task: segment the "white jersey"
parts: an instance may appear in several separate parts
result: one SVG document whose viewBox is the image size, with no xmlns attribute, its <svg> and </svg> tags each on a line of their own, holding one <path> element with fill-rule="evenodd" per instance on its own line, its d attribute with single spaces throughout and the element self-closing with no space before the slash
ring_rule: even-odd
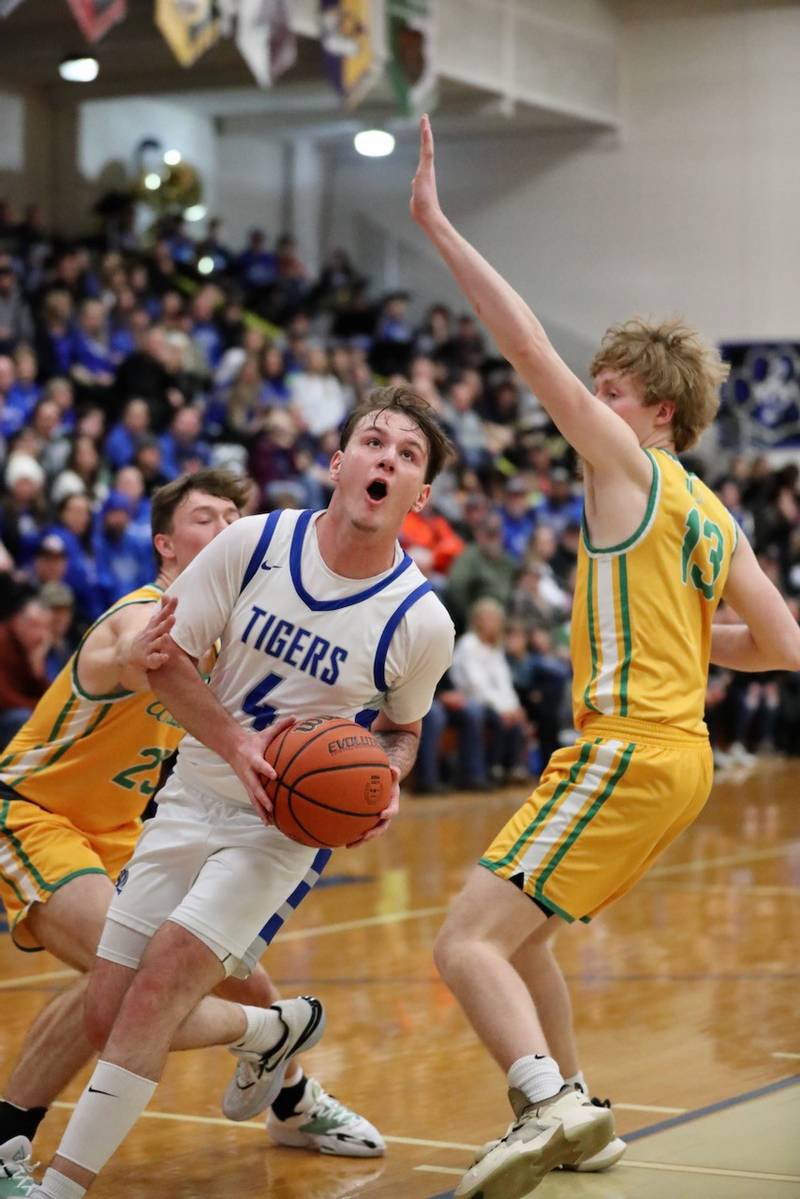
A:
<svg viewBox="0 0 800 1199">
<path fill-rule="evenodd" d="M 449 615 L 409 556 L 398 545 L 393 566 L 381 575 L 361 580 L 335 575 L 323 562 L 314 528 L 320 512 L 285 510 L 238 520 L 208 544 L 166 592 L 179 598 L 172 638 L 189 654 L 198 659 L 218 638 L 222 646 L 210 680 L 212 691 L 226 711 L 245 727 L 261 729 L 280 716 L 341 716 L 367 723 L 381 710 L 396 724 L 414 723 L 429 711 L 437 681 L 450 664 L 455 633 Z M 248 805 L 245 790 L 227 762 L 188 733 L 181 742 L 175 773 L 189 784 Z"/>
</svg>

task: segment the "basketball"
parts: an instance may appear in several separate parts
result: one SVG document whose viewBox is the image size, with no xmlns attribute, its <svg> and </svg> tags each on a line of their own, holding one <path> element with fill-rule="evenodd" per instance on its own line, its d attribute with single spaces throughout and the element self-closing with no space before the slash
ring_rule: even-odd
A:
<svg viewBox="0 0 800 1199">
<path fill-rule="evenodd" d="M 365 728 L 347 719 L 321 717 L 304 720 L 280 734 L 267 747 L 265 758 L 275 769 L 277 777 L 265 785 L 273 804 L 275 823 L 279 830 L 296 842 L 315 847 L 338 847 L 350 844 L 376 825 L 390 799 L 392 779 L 387 756 L 375 737 Z"/>
</svg>

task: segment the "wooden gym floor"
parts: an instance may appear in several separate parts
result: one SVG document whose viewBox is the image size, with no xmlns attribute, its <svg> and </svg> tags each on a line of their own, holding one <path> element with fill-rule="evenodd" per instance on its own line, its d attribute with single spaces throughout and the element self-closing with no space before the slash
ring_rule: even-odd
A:
<svg viewBox="0 0 800 1199">
<path fill-rule="evenodd" d="M 800 1194 L 800 1025 L 798 1013 L 800 857 L 799 761 L 761 760 L 753 771 L 721 775 L 703 815 L 633 892 L 592 925 L 564 928 L 558 952 L 571 984 L 584 1067 L 594 1093 L 613 1098 L 619 1132 L 631 1138 L 623 1164 L 605 1175 L 550 1175 L 536 1194 L 547 1199 L 789 1199 Z M 353 1161 L 271 1147 L 259 1124 L 232 1125 L 220 1116 L 219 1101 L 233 1064 L 224 1049 L 174 1055 L 153 1103 L 91 1193 L 99 1199 L 148 1199 L 152 1194 L 178 1199 L 217 1199 L 248 1194 L 297 1199 L 446 1199 L 476 1147 L 508 1123 L 504 1081 L 477 1042 L 431 964 L 431 944 L 447 905 L 470 866 L 523 795 L 511 789 L 495 797 L 407 798 L 391 834 L 362 850 L 336 853 L 323 886 L 308 899 L 267 955 L 267 965 L 286 995 L 311 991 L 329 1008 L 326 1036 L 305 1062 L 331 1092 L 372 1118 L 388 1139 L 385 1159 Z M 48 955 L 23 955 L 0 935 L 0 1042 L 4 1077 L 31 1017 L 71 976 Z M 37 1137 L 36 1157 L 48 1160 L 83 1084 L 71 1085 Z"/>
</svg>

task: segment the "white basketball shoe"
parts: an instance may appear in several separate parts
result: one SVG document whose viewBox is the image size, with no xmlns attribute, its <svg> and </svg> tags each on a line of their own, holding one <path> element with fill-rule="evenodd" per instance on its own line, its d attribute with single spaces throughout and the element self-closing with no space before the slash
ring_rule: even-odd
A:
<svg viewBox="0 0 800 1199">
<path fill-rule="evenodd" d="M 251 1119 L 273 1103 L 281 1089 L 289 1061 L 296 1053 L 313 1048 L 320 1040 L 324 1031 L 325 1017 L 322 1003 L 314 997 L 302 996 L 294 999 L 280 1000 L 270 1007 L 280 1016 L 281 1030 L 274 1044 L 263 1052 L 231 1050 L 239 1059 L 234 1077 L 223 1095 L 222 1108 L 224 1115 L 235 1122 Z"/>
<path fill-rule="evenodd" d="M 272 1108 L 268 1113 L 266 1127 L 271 1139 L 281 1145 L 307 1149 L 330 1155 L 354 1157 L 377 1157 L 385 1154 L 385 1143 L 380 1133 L 370 1122 L 326 1093 L 317 1079 L 307 1078 L 304 1092 L 293 1113 L 287 1119 L 279 1119 Z"/>
<path fill-rule="evenodd" d="M 512 1088 L 509 1098 L 517 1118 L 503 1138 L 484 1147 L 455 1190 L 455 1199 L 522 1199 L 535 1189 L 550 1171 L 566 1164 L 577 1165 L 595 1157 L 614 1137 L 614 1123 L 610 1108 L 594 1106 L 578 1087 L 565 1086 L 555 1097 L 533 1105 L 522 1092 Z"/>
</svg>

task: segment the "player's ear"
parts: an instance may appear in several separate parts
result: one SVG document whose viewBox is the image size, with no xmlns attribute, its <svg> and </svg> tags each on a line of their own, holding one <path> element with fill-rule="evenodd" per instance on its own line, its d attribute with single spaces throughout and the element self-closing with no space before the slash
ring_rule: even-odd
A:
<svg viewBox="0 0 800 1199">
<path fill-rule="evenodd" d="M 666 425 L 670 424 L 675 414 L 676 406 L 673 401 L 662 401 L 658 406 L 656 413 L 656 423 L 660 425 Z"/>
<path fill-rule="evenodd" d="M 337 449 L 330 460 L 329 469 L 329 473 L 331 478 L 334 482 L 338 481 L 343 456 L 342 451 Z"/>
<path fill-rule="evenodd" d="M 425 484 L 419 494 L 417 498 L 411 506 L 410 511 L 417 512 L 423 508 L 427 502 L 430 495 L 431 489 L 430 484 Z"/>
<path fill-rule="evenodd" d="M 153 539 L 153 544 L 155 549 L 162 559 L 172 561 L 176 557 L 171 538 L 168 534 L 162 533 L 157 533 Z"/>
</svg>

